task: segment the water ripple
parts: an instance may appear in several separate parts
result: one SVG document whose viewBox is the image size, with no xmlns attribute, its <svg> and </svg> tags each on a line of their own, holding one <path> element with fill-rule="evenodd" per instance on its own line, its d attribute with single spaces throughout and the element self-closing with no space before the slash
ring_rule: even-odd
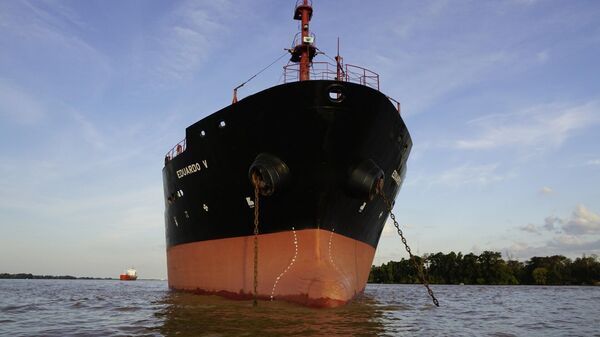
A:
<svg viewBox="0 0 600 337">
<path fill-rule="evenodd" d="M 595 313 L 599 310 L 600 287 L 462 286 L 433 286 L 442 305 L 438 309 L 431 302 L 421 285 L 368 285 L 365 293 L 352 303 L 342 308 L 318 310 L 276 301 L 260 303 L 258 307 L 253 307 L 251 301 L 232 301 L 213 296 L 202 296 L 168 291 L 164 281 L 140 281 L 132 282 L 80 280 L 0 280 L 0 335 L 13 336 L 274 336 L 391 336 L 414 335 L 439 336 L 488 336 L 501 337 L 535 335 L 554 336 L 598 336 Z"/>
</svg>

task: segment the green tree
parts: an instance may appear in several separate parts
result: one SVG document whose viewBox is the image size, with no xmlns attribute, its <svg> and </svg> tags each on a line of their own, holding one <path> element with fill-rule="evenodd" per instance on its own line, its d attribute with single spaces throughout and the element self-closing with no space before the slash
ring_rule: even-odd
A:
<svg viewBox="0 0 600 337">
<path fill-rule="evenodd" d="M 518 284 L 522 283 L 522 279 L 524 274 L 524 264 L 521 262 L 514 260 L 509 260 L 506 264 L 508 270 L 511 276 L 510 282 L 507 283 L 510 284 Z"/>
<path fill-rule="evenodd" d="M 546 268 L 542 267 L 538 267 L 532 271 L 532 276 L 535 282 L 535 284 L 541 285 L 545 285 L 547 282 L 548 271 Z"/>
<path fill-rule="evenodd" d="M 432 255 L 428 255 L 426 259 L 428 266 L 429 281 L 432 283 L 437 283 L 456 284 L 461 282 L 461 273 L 460 266 L 462 258 L 462 253 L 457 254 L 453 252 L 446 254 L 439 252 Z"/>
<path fill-rule="evenodd" d="M 424 266 L 424 270 L 428 275 L 430 283 L 442 283 L 455 284 L 459 283 L 472 284 L 540 284 L 549 285 L 580 284 L 589 285 L 600 284 L 600 262 L 595 254 L 589 257 L 584 256 L 573 261 L 561 255 L 557 255 L 545 257 L 533 257 L 524 263 L 514 260 L 504 261 L 499 252 L 485 251 L 478 256 L 472 253 L 464 255 L 451 252 L 447 254 L 441 253 L 413 257 L 418 265 Z M 399 262 L 391 261 L 380 266 L 372 266 L 368 281 L 374 283 L 421 283 L 418 272 L 412 260 L 402 258 Z M 23 273 L 20 277 L 33 277 Z M 13 277 L 7 274 L 3 277 Z"/>
<path fill-rule="evenodd" d="M 580 258 L 575 259 L 571 266 L 571 271 L 572 275 L 573 283 L 577 284 L 590 285 L 598 284 L 600 281 L 600 263 L 598 260 L 598 256 L 594 255 L 587 257 L 585 255 Z"/>
<path fill-rule="evenodd" d="M 467 284 L 477 284 L 481 274 L 478 260 L 478 256 L 472 253 L 464 255 L 462 259 L 459 263 L 459 268 L 461 272 L 460 278 L 460 282 Z"/>
<path fill-rule="evenodd" d="M 485 284 L 508 284 L 513 283 L 510 272 L 506 265 L 506 262 L 501 258 L 501 253 L 489 251 L 485 251 L 479 256 L 478 260 L 481 266 L 481 274 L 484 281 L 482 282 Z"/>
<path fill-rule="evenodd" d="M 546 271 L 545 284 L 553 285 L 570 284 L 572 283 L 571 270 L 571 260 L 561 255 L 555 255 L 548 257 L 532 257 L 526 264 L 525 268 L 524 283 L 531 284 L 539 284 L 533 276 L 533 271 L 538 268 L 544 268 Z"/>
</svg>

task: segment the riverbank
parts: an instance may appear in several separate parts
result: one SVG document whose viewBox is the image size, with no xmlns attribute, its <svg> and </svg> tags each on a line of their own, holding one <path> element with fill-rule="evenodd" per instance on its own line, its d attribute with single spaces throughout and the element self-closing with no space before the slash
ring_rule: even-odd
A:
<svg viewBox="0 0 600 337">
<path fill-rule="evenodd" d="M 58 276 L 50 275 L 36 275 L 29 273 L 18 273 L 14 274 L 4 273 L 0 273 L 0 279 L 48 279 L 71 280 L 116 280 L 116 278 L 111 278 L 89 277 L 77 277 L 69 275 L 62 275 Z"/>
<path fill-rule="evenodd" d="M 464 255 L 460 252 L 457 254 L 453 252 L 447 254 L 441 253 L 414 256 L 415 261 L 404 259 L 400 261 L 391 261 L 380 266 L 372 266 L 368 281 L 370 283 L 397 284 L 416 284 L 421 282 L 414 263 L 423 268 L 430 284 L 444 284 L 457 285 L 461 284 L 478 285 L 600 285 L 600 261 L 596 255 L 578 257 L 573 260 L 561 255 L 542 257 L 533 257 L 523 262 L 511 259 L 503 260 L 500 252 L 485 251 L 478 255 L 471 253 Z"/>
</svg>

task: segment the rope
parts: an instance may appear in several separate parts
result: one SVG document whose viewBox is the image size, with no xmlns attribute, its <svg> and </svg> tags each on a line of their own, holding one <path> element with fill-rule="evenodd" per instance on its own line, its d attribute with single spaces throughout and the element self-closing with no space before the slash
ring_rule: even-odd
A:
<svg viewBox="0 0 600 337">
<path fill-rule="evenodd" d="M 247 80 L 241 84 L 237 86 L 237 87 L 233 89 L 236 90 L 242 87 L 247 83 L 266 70 L 285 56 L 289 54 L 289 53 L 287 50 L 285 53 L 280 56 L 274 61 L 252 76 Z"/>
</svg>

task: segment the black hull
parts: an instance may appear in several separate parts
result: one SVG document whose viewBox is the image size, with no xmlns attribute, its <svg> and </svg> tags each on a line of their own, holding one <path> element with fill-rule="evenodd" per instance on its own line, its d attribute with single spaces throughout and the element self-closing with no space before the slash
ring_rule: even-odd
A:
<svg viewBox="0 0 600 337">
<path fill-rule="evenodd" d="M 324 229 L 363 242 L 376 249 L 387 215 L 383 201 L 379 196 L 372 199 L 358 196 L 348 187 L 349 171 L 358 164 L 371 159 L 385 174 L 384 192 L 393 200 L 400 189 L 412 143 L 409 133 L 397 110 L 384 94 L 368 87 L 346 82 L 324 81 L 303 81 L 276 86 L 248 97 L 201 120 L 186 129 L 186 150 L 166 162 L 163 172 L 167 248 L 186 243 L 253 235 L 253 210 L 247 199 L 254 200 L 254 189 L 248 177 L 248 169 L 258 154 L 269 153 L 283 160 L 290 169 L 290 181 L 286 188 L 260 199 L 260 234 L 307 229 Z M 339 102 L 329 97 L 333 85 L 343 92 L 343 99 Z"/>
</svg>

